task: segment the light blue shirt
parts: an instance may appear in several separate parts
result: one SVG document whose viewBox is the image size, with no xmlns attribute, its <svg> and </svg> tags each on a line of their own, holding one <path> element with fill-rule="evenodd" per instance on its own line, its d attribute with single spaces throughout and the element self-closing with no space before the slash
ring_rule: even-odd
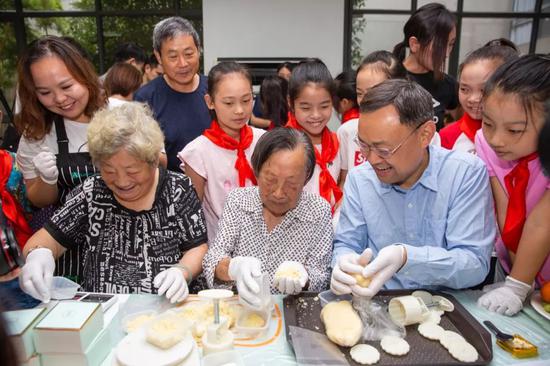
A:
<svg viewBox="0 0 550 366">
<path fill-rule="evenodd" d="M 346 179 L 341 214 L 335 236 L 332 264 L 334 265 L 338 256 L 351 252 L 360 253 L 367 247 L 371 248 L 375 256 L 383 247 L 397 243 L 403 243 L 407 252 L 407 263 L 384 286 L 388 289 L 413 288 L 433 288 L 446 287 L 456 289 L 470 287 L 481 283 L 488 273 L 490 257 L 495 239 L 496 229 L 492 196 L 486 167 L 480 159 L 473 155 L 429 146 L 429 164 L 419 180 L 409 189 L 403 189 L 396 185 L 381 183 L 371 165 L 367 162 L 351 170 Z"/>
</svg>

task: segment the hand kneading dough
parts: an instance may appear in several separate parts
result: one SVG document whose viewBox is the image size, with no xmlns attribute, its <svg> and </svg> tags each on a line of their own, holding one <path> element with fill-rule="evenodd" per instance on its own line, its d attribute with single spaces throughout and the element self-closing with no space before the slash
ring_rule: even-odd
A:
<svg viewBox="0 0 550 366">
<path fill-rule="evenodd" d="M 371 278 L 368 278 L 364 277 L 360 274 L 354 274 L 353 277 L 357 282 L 357 285 L 361 287 L 365 288 L 369 286 L 371 282 Z"/>
<path fill-rule="evenodd" d="M 350 355 L 355 362 L 365 365 L 370 365 L 374 364 L 378 362 L 380 358 L 380 354 L 378 350 L 374 347 L 370 345 L 366 344 L 358 344 L 351 348 Z"/>
<path fill-rule="evenodd" d="M 363 326 L 360 318 L 349 301 L 340 301 L 338 302 L 330 302 L 321 310 L 321 319 L 325 325 L 327 337 L 333 342 L 341 346 L 350 347 L 356 344 L 359 340 L 362 334 Z"/>
</svg>

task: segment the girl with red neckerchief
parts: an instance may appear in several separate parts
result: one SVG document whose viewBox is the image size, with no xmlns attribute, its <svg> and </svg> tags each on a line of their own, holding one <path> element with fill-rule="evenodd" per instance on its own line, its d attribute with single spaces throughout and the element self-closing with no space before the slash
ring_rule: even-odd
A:
<svg viewBox="0 0 550 366">
<path fill-rule="evenodd" d="M 252 112 L 253 105 L 252 80 L 250 75 L 246 68 L 235 62 L 222 62 L 212 68 L 208 76 L 208 88 L 205 101 L 213 117 L 211 127 L 185 147 L 177 156 L 182 161 L 181 168 L 191 179 L 202 205 L 207 225 L 208 238 L 211 243 L 216 235 L 218 225 L 228 193 L 235 188 L 249 186 L 257 184 L 250 162 L 251 156 L 258 139 L 265 131 L 248 125 Z"/>
<path fill-rule="evenodd" d="M 329 202 L 334 212 L 342 197 L 341 160 L 338 137 L 327 126 L 332 114 L 333 102 L 335 95 L 335 86 L 331 75 L 325 64 L 318 59 L 310 59 L 300 63 L 292 72 L 289 83 L 289 99 L 290 111 L 287 127 L 302 130 L 310 137 L 315 147 L 316 164 L 313 176 L 303 189 L 318 194 Z"/>
<path fill-rule="evenodd" d="M 341 73 L 335 78 L 336 92 L 336 101 L 335 99 L 336 109 L 341 117 L 341 125 L 351 120 L 357 120 L 359 117 L 359 107 L 357 99 L 356 86 L 356 75 L 355 71 L 347 71 Z"/>
<path fill-rule="evenodd" d="M 460 103 L 464 112 L 463 116 L 454 123 L 447 126 L 440 131 L 441 142 L 441 146 L 450 150 L 455 150 L 467 152 L 475 154 L 474 138 L 476 133 L 481 127 L 482 110 L 481 105 L 483 91 L 486 83 L 489 78 L 499 66 L 511 59 L 518 57 L 518 51 L 509 46 L 496 44 L 479 48 L 468 55 L 459 68 L 459 89 L 458 94 Z"/>
<path fill-rule="evenodd" d="M 502 268 L 507 275 L 505 281 L 496 285 L 492 285 L 493 289 L 479 298 L 478 304 L 490 310 L 509 316 L 519 312 L 533 287 L 540 286 L 550 279 L 550 227 L 547 222 L 550 215 L 550 179 L 544 174 L 537 152 L 537 145 L 540 132 L 549 113 L 550 87 L 550 55 L 531 54 L 510 61 L 498 68 L 488 81 L 483 94 L 482 129 L 476 133 L 475 144 L 477 153 L 487 166 L 497 214 L 497 221 L 500 232 L 495 248 Z"/>
</svg>

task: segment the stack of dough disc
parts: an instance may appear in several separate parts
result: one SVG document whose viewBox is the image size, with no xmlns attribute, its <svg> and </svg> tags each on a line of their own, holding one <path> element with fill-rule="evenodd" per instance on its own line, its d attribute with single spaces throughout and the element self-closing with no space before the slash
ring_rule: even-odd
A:
<svg viewBox="0 0 550 366">
<path fill-rule="evenodd" d="M 380 354 L 378 350 L 374 347 L 370 345 L 366 344 L 358 344 L 350 349 L 350 355 L 355 362 L 365 365 L 372 365 L 378 362 L 380 358 Z"/>
<path fill-rule="evenodd" d="M 478 353 L 476 349 L 459 334 L 455 332 L 451 331 L 445 331 L 442 335 L 440 339 L 440 343 L 447 349 L 451 356 L 458 360 L 462 362 L 475 362 L 478 358 Z"/>
</svg>

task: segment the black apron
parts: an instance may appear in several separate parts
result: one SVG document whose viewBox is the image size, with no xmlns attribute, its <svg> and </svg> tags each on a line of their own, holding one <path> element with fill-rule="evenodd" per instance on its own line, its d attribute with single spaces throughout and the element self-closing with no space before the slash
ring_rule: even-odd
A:
<svg viewBox="0 0 550 366">
<path fill-rule="evenodd" d="M 63 117 L 57 116 L 54 119 L 56 131 L 58 148 L 57 161 L 57 166 L 59 173 L 58 181 L 59 201 L 60 205 L 63 205 L 69 192 L 84 181 L 88 177 L 94 175 L 98 172 L 92 163 L 91 158 L 88 152 L 83 152 L 69 153 L 69 142 L 66 132 Z M 56 266 L 55 275 L 68 277 L 80 284 L 83 278 L 82 273 L 84 265 L 83 249 L 76 247 L 66 251 L 56 262 Z"/>
</svg>

